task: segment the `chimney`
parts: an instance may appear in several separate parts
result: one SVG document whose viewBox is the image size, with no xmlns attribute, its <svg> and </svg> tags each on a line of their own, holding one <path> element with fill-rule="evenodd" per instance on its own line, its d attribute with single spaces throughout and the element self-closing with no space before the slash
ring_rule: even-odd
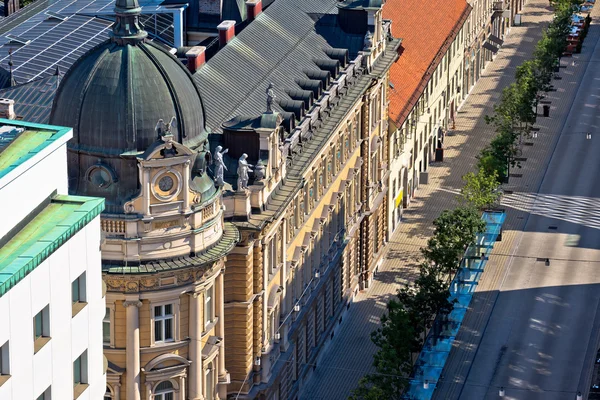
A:
<svg viewBox="0 0 600 400">
<path fill-rule="evenodd" d="M 3 0 L 4 8 L 4 12 L 2 16 L 7 17 L 20 9 L 20 4 L 18 0 Z"/>
<path fill-rule="evenodd" d="M 16 115 L 14 111 L 14 100 L 4 98 L 0 98 L 0 118 L 11 119 L 16 119 Z"/>
<path fill-rule="evenodd" d="M 220 47 L 225 46 L 228 42 L 234 38 L 235 34 L 235 21 L 231 20 L 226 20 L 222 22 L 217 26 L 219 37 L 219 41 Z"/>
<path fill-rule="evenodd" d="M 204 64 L 206 60 L 205 55 L 206 46 L 194 46 L 189 50 L 185 53 L 187 60 L 187 66 L 190 72 L 193 74 Z"/>
<path fill-rule="evenodd" d="M 262 0 L 248 0 L 245 2 L 246 6 L 247 16 L 247 20 L 250 21 L 254 20 L 262 11 Z"/>
</svg>

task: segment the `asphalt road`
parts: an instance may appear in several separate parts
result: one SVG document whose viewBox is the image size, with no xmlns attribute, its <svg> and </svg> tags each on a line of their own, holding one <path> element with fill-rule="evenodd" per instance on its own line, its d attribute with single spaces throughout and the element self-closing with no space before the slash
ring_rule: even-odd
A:
<svg viewBox="0 0 600 400">
<path fill-rule="evenodd" d="M 594 360 L 599 345 L 600 317 L 598 310 L 600 298 L 600 48 L 596 37 L 589 37 L 587 46 L 592 53 L 588 63 L 580 70 L 585 71 L 564 125 L 553 127 L 561 132 L 538 191 L 518 194 L 505 200 L 505 205 L 509 214 L 519 195 L 531 199 L 531 211 L 527 214 L 524 231 L 518 233 L 509 252 L 504 254 L 493 253 L 491 260 L 505 265 L 499 280 L 499 290 L 479 343 L 473 343 L 474 358 L 456 398 L 463 399 L 498 399 L 500 387 L 505 387 L 506 399 L 557 400 L 576 399 L 576 393 L 581 390 L 585 396 L 589 387 Z M 446 371 L 445 378 L 451 379 L 452 371 Z M 550 258 L 550 265 L 545 265 L 544 258 Z"/>
</svg>

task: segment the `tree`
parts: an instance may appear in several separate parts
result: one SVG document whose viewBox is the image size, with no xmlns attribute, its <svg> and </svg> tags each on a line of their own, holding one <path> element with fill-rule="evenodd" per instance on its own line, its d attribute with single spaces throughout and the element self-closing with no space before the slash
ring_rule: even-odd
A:
<svg viewBox="0 0 600 400">
<path fill-rule="evenodd" d="M 456 273 L 467 246 L 474 242 L 477 234 L 485 230 L 485 223 L 480 217 L 479 213 L 474 208 L 468 207 L 459 207 L 453 210 L 446 210 L 437 218 L 433 222 L 436 229 L 433 237 L 429 239 L 427 247 L 421 250 L 424 257 L 435 264 L 439 268 L 441 273 L 452 276 Z"/>
<path fill-rule="evenodd" d="M 400 303 L 404 306 L 407 311 L 408 317 L 416 335 L 411 344 L 412 351 L 418 353 L 422 347 L 428 331 L 432 326 L 436 316 L 449 314 L 453 308 L 453 303 L 448 300 L 449 294 L 449 283 L 445 278 L 444 271 L 437 265 L 427 262 L 423 262 L 419 268 L 419 275 L 412 285 L 408 285 L 400 289 L 397 296 Z"/>
<path fill-rule="evenodd" d="M 465 181 L 465 185 L 461 190 L 461 199 L 467 206 L 472 207 L 478 210 L 483 210 L 492 206 L 500 201 L 501 193 L 499 190 L 499 183 L 497 171 L 493 171 L 490 175 L 481 167 L 476 174 L 471 172 L 461 178 Z"/>
<path fill-rule="evenodd" d="M 511 126 L 507 124 L 498 126 L 497 130 L 498 134 L 493 138 L 489 145 L 481 151 L 477 167 L 479 169 L 483 168 L 487 174 L 493 174 L 495 170 L 501 181 L 508 177 L 510 165 L 520 167 L 520 163 L 516 159 L 518 151 L 517 137 L 518 136 Z"/>
<path fill-rule="evenodd" d="M 360 380 L 357 388 L 352 391 L 349 400 L 388 400 L 401 399 L 402 394 L 408 384 L 408 378 L 412 370 L 412 353 L 414 349 L 415 333 L 406 307 L 397 300 L 392 299 L 387 306 L 387 312 L 381 317 L 381 327 L 371 333 L 371 339 L 378 348 L 373 360 L 373 365 L 377 372 L 365 376 Z"/>
</svg>

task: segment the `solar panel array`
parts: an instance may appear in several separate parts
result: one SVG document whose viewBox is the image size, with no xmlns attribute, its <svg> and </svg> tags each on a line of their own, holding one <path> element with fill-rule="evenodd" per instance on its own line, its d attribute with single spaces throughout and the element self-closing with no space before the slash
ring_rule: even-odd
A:
<svg viewBox="0 0 600 400">
<path fill-rule="evenodd" d="M 58 67 L 64 72 L 80 57 L 90 49 L 108 38 L 108 33 L 114 17 L 114 0 L 51 0 L 47 7 L 41 8 L 39 12 L 17 25 L 0 36 L 0 68 L 8 70 L 9 52 L 12 48 L 13 76 L 18 85 L 53 75 Z M 173 45 L 174 39 L 173 15 L 168 9 L 160 5 L 163 0 L 141 0 L 140 4 L 142 8 L 141 20 L 145 24 L 150 35 L 159 37 L 161 42 Z M 10 37 L 31 41 L 25 46 Z M 64 20 L 52 16 L 53 14 L 63 16 Z"/>
<path fill-rule="evenodd" d="M 8 70 L 8 48 L 12 48 L 13 76 L 17 83 L 23 83 L 54 74 L 57 67 L 65 71 L 80 57 L 91 48 L 107 39 L 110 22 L 90 17 L 75 15 L 63 22 L 45 21 L 29 31 L 21 33 L 21 37 L 27 38 L 31 40 L 30 44 L 23 46 L 15 45 L 9 42 L 0 47 L 0 52 L 3 56 L 0 60 L 0 65 Z M 49 26 L 52 25 L 50 29 L 43 33 L 37 36 L 37 31 Z"/>
</svg>

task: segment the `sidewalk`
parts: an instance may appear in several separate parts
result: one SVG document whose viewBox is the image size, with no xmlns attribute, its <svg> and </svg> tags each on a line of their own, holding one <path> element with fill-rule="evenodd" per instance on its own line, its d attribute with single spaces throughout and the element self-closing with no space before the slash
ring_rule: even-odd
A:
<svg viewBox="0 0 600 400">
<path fill-rule="evenodd" d="M 498 101 L 502 89 L 513 81 L 516 67 L 531 57 L 536 43 L 541 37 L 542 28 L 551 20 L 552 14 L 547 0 L 530 0 L 523 12 L 523 25 L 512 28 L 496 58 L 487 68 L 458 113 L 455 133 L 445 139 L 445 162 L 430 165 L 429 184 L 420 186 L 410 207 L 405 211 L 403 221 L 389 243 L 386 258 L 370 289 L 358 294 L 340 326 L 335 330 L 335 336 L 317 362 L 317 367 L 301 392 L 300 400 L 327 400 L 346 399 L 361 377 L 372 371 L 372 356 L 376 349 L 370 339 L 371 332 L 376 329 L 387 302 L 406 281 L 414 278 L 415 260 L 433 232 L 431 222 L 444 210 L 456 203 L 456 196 L 463 185 L 462 176 L 474 169 L 477 154 L 494 136 L 494 130 L 484 122 L 483 115 L 491 114 L 493 104 Z M 524 218 L 532 202 L 526 192 L 537 191 L 556 140 L 563 125 L 586 63 L 578 62 L 579 56 L 586 57 L 585 44 L 583 54 L 575 56 L 576 66 L 571 66 L 571 59 L 565 59 L 562 65 L 569 65 L 559 73 L 564 79 L 553 82 L 559 91 L 549 93 L 546 99 L 552 101 L 550 118 L 539 117 L 537 126 L 541 127 L 538 138 L 525 141 L 535 142 L 534 146 L 524 146 L 522 169 L 510 171 L 523 177 L 512 177 L 505 189 L 515 191 L 505 197 L 511 208 L 506 221 L 503 239 L 494 252 L 507 253 L 518 232 L 524 226 Z M 496 260 L 492 256 L 478 289 L 489 291 L 489 298 L 471 306 L 478 311 L 468 313 L 457 339 L 458 349 L 452 352 L 444 372 L 445 381 L 436 393 L 437 399 L 455 399 L 462 386 L 451 381 L 461 382 L 467 372 L 472 354 L 472 346 L 477 344 L 493 303 L 494 290 L 498 287 L 504 268 L 504 258 Z"/>
</svg>

